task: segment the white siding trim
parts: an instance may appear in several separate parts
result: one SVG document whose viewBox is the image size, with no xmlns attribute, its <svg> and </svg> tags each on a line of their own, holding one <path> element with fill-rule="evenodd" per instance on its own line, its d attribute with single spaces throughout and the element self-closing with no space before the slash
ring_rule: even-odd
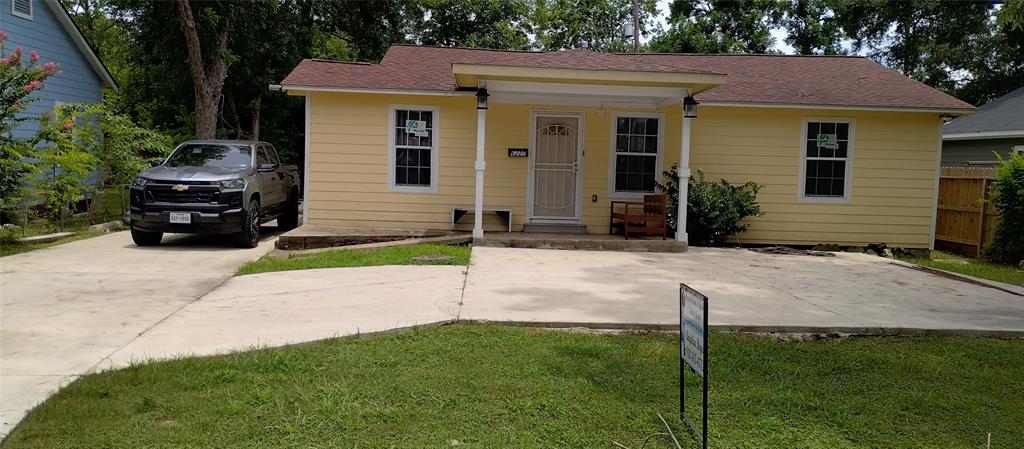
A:
<svg viewBox="0 0 1024 449">
<path fill-rule="evenodd" d="M 393 104 L 389 106 L 388 130 L 388 164 L 387 169 L 388 191 L 393 192 L 422 193 L 436 193 L 438 188 L 439 157 L 440 121 L 439 106 L 433 105 L 415 105 Z M 395 127 L 396 129 L 395 116 L 397 110 L 409 110 L 432 111 L 433 126 L 431 140 L 431 179 L 430 186 L 399 186 L 395 184 L 396 144 Z"/>
<path fill-rule="evenodd" d="M 945 134 L 941 136 L 943 140 L 973 140 L 982 139 L 1001 138 L 1024 137 L 1024 130 L 1018 130 L 1016 131 L 1011 130 L 1007 131 L 994 131 L 986 132 L 964 133 Z"/>
<path fill-rule="evenodd" d="M 942 159 L 943 140 L 942 129 L 943 124 L 941 118 L 938 120 L 938 135 L 934 185 L 933 188 L 933 207 L 930 228 L 930 236 L 928 246 L 928 250 L 934 250 L 937 225 L 937 217 L 940 182 Z"/>
<path fill-rule="evenodd" d="M 806 109 L 826 109 L 848 111 L 871 111 L 894 112 L 916 112 L 955 115 L 964 115 L 973 113 L 976 108 L 929 108 L 874 106 L 842 105 L 828 104 L 802 104 L 746 102 L 738 102 L 712 101 L 700 102 L 702 107 L 728 107 L 761 108 Z"/>
<path fill-rule="evenodd" d="M 616 145 L 617 123 L 618 118 L 623 117 L 655 118 L 659 120 L 658 139 L 658 148 L 656 156 L 656 164 L 655 168 L 656 172 L 655 179 L 659 179 L 663 170 L 666 118 L 665 113 L 631 112 L 625 112 L 613 111 L 611 115 L 610 130 L 608 173 L 608 194 L 609 198 L 619 198 L 632 199 L 641 198 L 647 194 L 652 194 L 656 192 L 619 192 L 615 190 L 616 156 Z"/>
<path fill-rule="evenodd" d="M 856 132 L 856 122 L 854 118 L 846 117 L 803 117 L 801 124 L 801 137 L 799 149 L 800 159 L 798 187 L 797 196 L 800 203 L 850 204 L 853 196 L 853 172 Z M 809 122 L 844 123 L 849 124 L 849 135 L 846 162 L 844 197 L 818 197 L 805 195 L 806 170 L 807 152 L 806 154 L 807 127 Z"/>
<path fill-rule="evenodd" d="M 310 164 L 311 118 L 311 103 L 312 95 L 305 95 L 305 122 L 304 127 L 305 131 L 304 140 L 304 170 L 302 178 L 303 180 L 303 201 L 302 209 L 303 219 L 302 224 L 307 224 L 309 220 L 310 186 L 310 177 L 311 175 Z"/>
</svg>

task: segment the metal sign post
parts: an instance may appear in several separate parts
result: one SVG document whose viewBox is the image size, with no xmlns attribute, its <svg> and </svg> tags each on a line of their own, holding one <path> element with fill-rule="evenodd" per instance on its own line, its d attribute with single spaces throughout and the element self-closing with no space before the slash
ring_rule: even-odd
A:
<svg viewBox="0 0 1024 449">
<path fill-rule="evenodd" d="M 707 449 L 708 445 L 707 429 L 708 423 L 708 373 L 707 368 L 708 356 L 708 298 L 704 295 L 684 284 L 680 284 L 679 302 L 680 324 L 680 417 L 687 424 L 694 436 L 700 440 L 703 449 Z M 702 384 L 702 425 L 699 430 L 686 414 L 685 399 L 685 379 L 686 367 L 699 376 Z"/>
</svg>

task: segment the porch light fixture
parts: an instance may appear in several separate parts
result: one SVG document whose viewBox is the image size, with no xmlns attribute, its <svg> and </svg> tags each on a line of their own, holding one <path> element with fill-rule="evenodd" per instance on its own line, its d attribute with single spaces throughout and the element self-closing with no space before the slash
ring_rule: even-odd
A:
<svg viewBox="0 0 1024 449">
<path fill-rule="evenodd" d="M 697 118 L 697 107 L 699 104 L 692 95 L 685 97 L 682 104 L 685 118 Z"/>
<path fill-rule="evenodd" d="M 482 88 L 478 88 L 476 95 L 477 101 L 477 110 L 484 110 L 488 109 L 488 99 L 489 95 L 486 88 L 480 87 Z"/>
</svg>

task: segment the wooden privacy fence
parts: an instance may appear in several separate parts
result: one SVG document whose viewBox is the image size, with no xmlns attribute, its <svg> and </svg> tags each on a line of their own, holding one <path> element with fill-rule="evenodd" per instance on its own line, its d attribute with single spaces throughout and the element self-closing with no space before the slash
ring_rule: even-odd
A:
<svg viewBox="0 0 1024 449">
<path fill-rule="evenodd" d="M 971 256 L 979 256 L 982 248 L 991 241 L 998 221 L 998 213 L 988 201 L 991 194 L 990 186 L 995 178 L 996 170 L 994 166 L 980 167 L 962 166 L 964 167 L 943 167 L 940 174 L 935 243 L 936 249 L 951 251 Z"/>
</svg>

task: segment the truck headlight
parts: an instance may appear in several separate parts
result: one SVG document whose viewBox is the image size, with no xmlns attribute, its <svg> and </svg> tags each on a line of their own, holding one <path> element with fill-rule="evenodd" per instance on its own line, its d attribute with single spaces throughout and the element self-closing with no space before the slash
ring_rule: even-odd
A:
<svg viewBox="0 0 1024 449">
<path fill-rule="evenodd" d="M 144 178 L 138 177 L 136 177 L 132 182 L 132 186 L 135 187 L 144 187 L 148 182 L 148 180 Z"/>
<path fill-rule="evenodd" d="M 246 181 L 239 179 L 235 180 L 228 180 L 220 182 L 221 186 L 226 189 L 244 189 L 246 186 Z"/>
</svg>

